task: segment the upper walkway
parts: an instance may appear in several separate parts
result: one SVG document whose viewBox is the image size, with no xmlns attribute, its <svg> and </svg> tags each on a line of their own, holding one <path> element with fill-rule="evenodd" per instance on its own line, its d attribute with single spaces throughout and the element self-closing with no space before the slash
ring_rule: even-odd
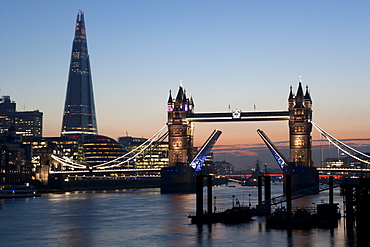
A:
<svg viewBox="0 0 370 247">
<path fill-rule="evenodd" d="M 187 113 L 186 117 L 188 121 L 199 122 L 218 122 L 239 121 L 274 121 L 289 120 L 289 111 L 282 111 L 260 112 L 244 112 L 235 110 L 235 111 L 224 113 Z"/>
</svg>

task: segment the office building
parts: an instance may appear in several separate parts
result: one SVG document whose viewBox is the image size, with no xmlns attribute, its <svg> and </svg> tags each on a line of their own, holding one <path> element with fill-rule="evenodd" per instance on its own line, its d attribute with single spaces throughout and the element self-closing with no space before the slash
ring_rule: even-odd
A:
<svg viewBox="0 0 370 247">
<path fill-rule="evenodd" d="M 10 99 L 10 96 L 2 96 L 0 100 L 0 136 L 2 136 L 12 127 L 14 127 L 15 132 L 25 138 L 42 137 L 43 131 L 43 113 L 38 110 L 30 111 L 16 111 L 16 103 Z"/>
<path fill-rule="evenodd" d="M 164 141 L 160 141 L 155 143 L 148 148 L 139 155 L 133 160 L 132 165 L 137 168 L 162 168 L 168 166 L 168 142 Z M 119 138 L 119 142 L 125 146 L 129 152 L 137 148 L 147 141 L 147 138 L 142 138 L 127 136 Z M 138 150 L 142 150 L 141 148 Z"/>
<path fill-rule="evenodd" d="M 81 10 L 77 16 L 76 24 L 71 56 L 68 81 L 62 127 L 61 135 L 88 134 L 97 134 L 97 127 L 94 102 L 93 89 L 90 63 L 87 45 L 85 22 L 84 21 L 84 14 Z"/>
</svg>

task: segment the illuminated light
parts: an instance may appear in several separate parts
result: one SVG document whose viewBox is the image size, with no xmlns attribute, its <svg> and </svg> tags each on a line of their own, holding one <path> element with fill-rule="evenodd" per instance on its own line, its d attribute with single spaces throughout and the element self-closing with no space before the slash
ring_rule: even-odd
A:
<svg viewBox="0 0 370 247">
<path fill-rule="evenodd" d="M 250 174 L 246 174 L 242 175 L 240 174 L 234 174 L 236 175 L 230 174 L 232 175 L 218 175 L 221 177 L 249 177 L 253 175 Z M 283 177 L 283 174 L 265 174 L 265 176 L 274 177 Z M 319 175 L 319 177 L 331 177 L 329 176 L 336 177 L 342 177 L 342 175 Z"/>
<path fill-rule="evenodd" d="M 319 177 L 342 177 L 342 175 L 319 175 Z"/>
</svg>

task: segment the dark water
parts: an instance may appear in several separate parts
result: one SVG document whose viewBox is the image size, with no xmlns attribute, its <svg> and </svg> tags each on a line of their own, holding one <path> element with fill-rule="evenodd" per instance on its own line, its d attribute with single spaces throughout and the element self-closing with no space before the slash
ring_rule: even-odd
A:
<svg viewBox="0 0 370 247">
<path fill-rule="evenodd" d="M 217 223 L 200 227 L 191 223 L 187 217 L 190 211 L 195 211 L 195 194 L 160 194 L 159 189 L 138 189 L 136 190 L 124 190 L 104 192 L 75 192 L 59 194 L 46 194 L 39 198 L 9 199 L 0 200 L 0 246 L 168 246 L 300 246 L 304 247 L 317 246 L 357 246 L 347 239 L 343 220 L 340 221 L 339 227 L 332 230 L 327 229 L 293 230 L 290 236 L 286 230 L 272 229 L 266 229 L 264 217 L 259 217 L 250 222 L 234 225 Z M 217 197 L 216 202 L 217 208 L 231 208 L 233 194 L 243 204 L 248 205 L 250 199 L 253 207 L 257 200 L 257 187 L 240 187 L 214 187 L 213 195 Z M 328 193 L 323 193 L 293 202 L 297 206 L 313 206 L 312 202 L 319 203 L 323 200 L 328 203 Z M 272 191 L 273 195 L 280 195 L 282 191 L 282 185 L 272 185 Z M 335 191 L 335 201 L 343 208 L 342 200 L 339 191 Z"/>
</svg>

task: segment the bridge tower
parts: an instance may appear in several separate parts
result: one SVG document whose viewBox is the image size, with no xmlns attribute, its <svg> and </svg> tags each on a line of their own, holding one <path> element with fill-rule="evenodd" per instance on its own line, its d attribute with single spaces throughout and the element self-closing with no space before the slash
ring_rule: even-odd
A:
<svg viewBox="0 0 370 247">
<path fill-rule="evenodd" d="M 168 122 L 167 121 L 169 136 L 168 134 L 169 146 L 168 152 L 169 162 L 168 167 L 161 169 L 161 193 L 187 192 L 191 192 L 195 191 L 195 184 L 194 169 L 188 165 L 193 160 L 193 143 L 194 123 L 187 120 L 187 114 L 194 113 L 194 103 L 192 97 L 187 98 L 186 93 L 181 84 L 180 86 L 175 99 L 172 99 L 171 90 L 167 104 Z"/>
<path fill-rule="evenodd" d="M 288 100 L 289 122 L 290 144 L 290 164 L 284 170 L 284 175 L 291 175 L 292 181 L 292 191 L 315 186 L 318 186 L 318 174 L 312 160 L 312 101 L 309 90 L 307 85 L 305 95 L 302 88 L 302 83 L 300 80 L 297 92 L 294 96 L 291 86 Z"/>
<path fill-rule="evenodd" d="M 180 86 L 176 98 L 172 99 L 171 91 L 168 100 L 168 119 L 169 143 L 169 167 L 178 166 L 185 166 L 192 160 L 193 152 L 193 143 L 194 123 L 187 120 L 187 116 L 188 112 L 194 113 L 194 105 L 192 97 L 188 98 L 186 96 L 186 92 L 181 85 Z"/>
<path fill-rule="evenodd" d="M 309 91 L 307 86 L 305 96 L 303 93 L 302 84 L 300 80 L 297 92 L 295 96 L 293 96 L 292 87 L 291 89 L 288 101 L 289 103 L 289 113 L 290 117 L 289 121 L 290 143 L 290 162 L 293 162 L 295 165 L 305 167 L 313 167 L 312 156 L 312 134 L 312 102 Z"/>
</svg>

